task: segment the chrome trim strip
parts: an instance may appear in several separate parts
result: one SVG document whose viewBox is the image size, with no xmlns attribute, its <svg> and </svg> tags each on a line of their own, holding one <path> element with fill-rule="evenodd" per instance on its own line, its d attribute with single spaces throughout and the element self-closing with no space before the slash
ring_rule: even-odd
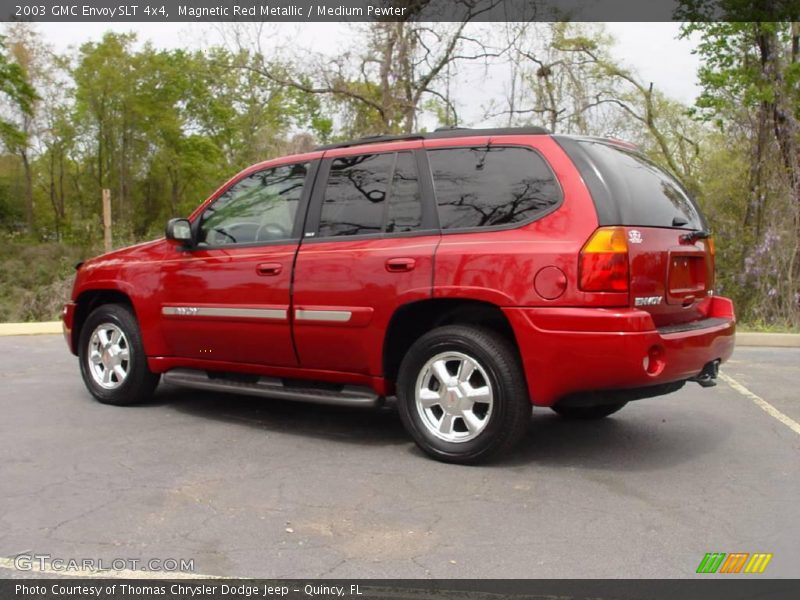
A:
<svg viewBox="0 0 800 600">
<path fill-rule="evenodd" d="M 197 317 L 241 317 L 259 319 L 287 320 L 287 309 L 281 309 L 232 308 L 212 307 L 173 306 L 164 306 L 161 313 L 166 316 Z"/>
<path fill-rule="evenodd" d="M 312 310 L 296 309 L 295 314 L 296 320 L 311 321 L 342 322 L 346 322 L 350 320 L 352 316 L 352 312 L 343 310 Z"/>
</svg>

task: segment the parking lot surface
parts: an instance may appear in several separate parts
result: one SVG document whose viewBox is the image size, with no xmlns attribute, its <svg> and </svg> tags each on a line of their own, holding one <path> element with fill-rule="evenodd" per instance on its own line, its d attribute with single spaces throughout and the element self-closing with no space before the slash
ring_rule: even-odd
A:
<svg viewBox="0 0 800 600">
<path fill-rule="evenodd" d="M 465 467 L 441 464 L 422 456 L 405 433 L 395 411 L 347 409 L 181 390 L 162 385 L 153 404 L 124 408 L 100 405 L 84 390 L 77 365 L 60 336 L 0 337 L 0 557 L 29 553 L 68 559 L 192 559 L 199 574 L 256 577 L 440 577 L 550 578 L 555 577 L 692 577 L 706 552 L 769 552 L 774 556 L 763 577 L 798 577 L 800 548 L 800 435 L 725 381 L 706 391 L 693 383 L 673 395 L 633 403 L 609 419 L 593 423 L 567 422 L 545 409 L 534 409 L 529 435 L 514 454 L 487 466 Z M 800 349 L 741 348 L 722 371 L 788 417 L 800 421 Z M 4 561 L 0 577 L 22 576 Z"/>
</svg>

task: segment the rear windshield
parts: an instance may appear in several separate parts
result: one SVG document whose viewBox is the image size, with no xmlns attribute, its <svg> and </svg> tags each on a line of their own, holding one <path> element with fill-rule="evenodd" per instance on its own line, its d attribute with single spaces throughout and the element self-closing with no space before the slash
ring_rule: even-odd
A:
<svg viewBox="0 0 800 600">
<path fill-rule="evenodd" d="M 642 156 L 619 147 L 602 142 L 560 137 L 559 142 L 579 169 L 592 194 L 597 209 L 600 225 L 648 226 L 653 227 L 676 227 L 701 230 L 705 228 L 704 221 L 697 207 L 684 188 L 673 176 Z"/>
</svg>

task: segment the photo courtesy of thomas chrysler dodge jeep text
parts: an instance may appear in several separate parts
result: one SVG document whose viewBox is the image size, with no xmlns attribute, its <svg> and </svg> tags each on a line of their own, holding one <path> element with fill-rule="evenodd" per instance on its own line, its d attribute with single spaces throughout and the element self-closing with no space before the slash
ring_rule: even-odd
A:
<svg viewBox="0 0 800 600">
<path fill-rule="evenodd" d="M 373 406 L 394 395 L 404 425 L 421 449 L 439 461 L 475 463 L 515 445 L 529 428 L 532 405 L 548 407 L 567 418 L 596 419 L 615 413 L 630 401 L 675 392 L 688 381 L 713 386 L 719 366 L 734 350 L 735 317 L 731 300 L 714 295 L 714 244 L 698 208 L 678 181 L 627 144 L 611 140 L 553 135 L 539 128 L 481 130 L 450 128 L 430 133 L 363 138 L 253 165 L 226 183 L 187 219 L 171 219 L 165 238 L 109 253 L 79 265 L 71 299 L 63 310 L 64 333 L 90 392 L 103 403 L 125 405 L 147 400 L 160 381 L 203 389 L 333 404 Z"/>
</svg>

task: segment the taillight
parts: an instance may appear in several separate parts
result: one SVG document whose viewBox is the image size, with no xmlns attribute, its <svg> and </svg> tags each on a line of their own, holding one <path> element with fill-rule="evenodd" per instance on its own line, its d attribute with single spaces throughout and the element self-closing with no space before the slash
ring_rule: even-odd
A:
<svg viewBox="0 0 800 600">
<path fill-rule="evenodd" d="M 579 265 L 580 290 L 592 292 L 627 292 L 629 288 L 629 269 L 627 240 L 625 229 L 621 227 L 603 227 L 596 230 L 580 252 Z"/>
<path fill-rule="evenodd" d="M 710 256 L 708 273 L 706 274 L 707 290 L 709 290 L 709 294 L 712 294 L 715 286 L 715 245 L 713 237 L 708 237 L 705 241 L 707 250 Z"/>
</svg>

